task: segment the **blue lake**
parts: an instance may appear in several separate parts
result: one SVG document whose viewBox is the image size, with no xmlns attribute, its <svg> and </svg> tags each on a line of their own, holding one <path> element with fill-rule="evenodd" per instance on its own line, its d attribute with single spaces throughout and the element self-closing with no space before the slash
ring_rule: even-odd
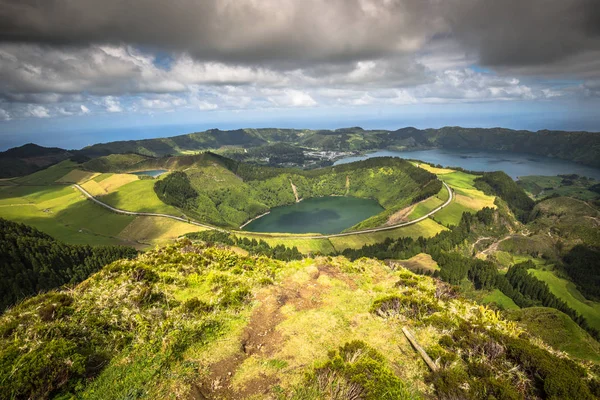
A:
<svg viewBox="0 0 600 400">
<path fill-rule="evenodd" d="M 142 171 L 132 172 L 131 174 L 137 175 L 140 176 L 148 176 L 157 177 L 169 171 L 167 170 L 145 170 L 147 171 Z"/>
<path fill-rule="evenodd" d="M 316 233 L 329 234 L 338 233 L 384 210 L 376 200 L 348 197 L 331 196 L 333 197 L 326 197 L 310 198 L 291 205 L 272 208 L 270 213 L 251 222 L 243 228 L 247 231 L 258 232 Z"/>
<path fill-rule="evenodd" d="M 576 174 L 600 180 L 600 169 L 586 166 L 572 162 L 558 159 L 528 154 L 499 151 L 475 151 L 440 149 L 429 149 L 431 150 L 403 151 L 380 150 L 362 156 L 348 157 L 336 161 L 334 165 L 352 162 L 374 157 L 383 157 L 388 156 L 420 160 L 428 163 L 437 164 L 447 167 L 458 167 L 474 171 L 503 171 L 516 180 L 519 176 L 536 175 L 554 176 L 561 174 Z"/>
</svg>

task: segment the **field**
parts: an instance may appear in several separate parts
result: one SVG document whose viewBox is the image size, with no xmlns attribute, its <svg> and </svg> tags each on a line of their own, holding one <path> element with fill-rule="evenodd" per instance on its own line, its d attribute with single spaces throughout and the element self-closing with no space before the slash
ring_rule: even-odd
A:
<svg viewBox="0 0 600 400">
<path fill-rule="evenodd" d="M 205 229 L 194 225 L 166 218 L 154 217 L 138 216 L 117 235 L 124 240 L 131 240 L 153 244 L 165 244 L 166 242 L 174 240 L 187 233 L 200 231 Z"/>
<path fill-rule="evenodd" d="M 417 272 L 426 271 L 432 273 L 441 270 L 437 263 L 432 258 L 429 254 L 425 253 L 420 253 L 408 259 L 400 261 L 399 264 L 413 272 Z"/>
<path fill-rule="evenodd" d="M 559 298 L 566 302 L 568 306 L 572 308 L 582 315 L 588 321 L 589 325 L 600 330 L 600 304 L 585 299 L 577 289 L 573 283 L 561 278 L 557 277 L 553 272 L 533 269 L 530 269 L 529 272 L 539 279 L 547 283 L 551 292 Z"/>
<path fill-rule="evenodd" d="M 501 309 L 506 310 L 518 310 L 521 308 L 515 304 L 513 300 L 497 289 L 495 289 L 487 295 L 482 299 L 482 303 L 485 304 L 494 303 L 498 305 Z"/>
<path fill-rule="evenodd" d="M 572 356 L 591 361 L 600 362 L 600 345 L 586 332 L 575 323 L 565 314 L 555 309 L 542 307 L 532 307 L 513 311 L 508 314 L 510 318 L 517 321 L 526 327 L 528 331 L 541 338 L 543 341 L 559 350 L 567 352 Z"/>
<path fill-rule="evenodd" d="M 20 185 L 35 185 L 39 186 L 44 185 L 50 185 L 55 184 L 56 181 L 68 174 L 77 167 L 77 164 L 71 161 L 67 160 L 35 173 L 20 178 L 14 179 L 14 182 Z"/>
<path fill-rule="evenodd" d="M 64 176 L 56 180 L 57 183 L 62 183 L 66 184 L 73 183 L 79 183 L 77 184 L 83 183 L 99 174 L 97 173 L 76 169 L 72 170 Z"/>
<path fill-rule="evenodd" d="M 31 225 L 60 240 L 74 244 L 129 244 L 129 242 L 117 237 L 121 230 L 133 221 L 134 217 L 115 214 L 86 200 L 80 192 L 68 186 L 16 186 L 0 188 L 0 217 Z"/>
<path fill-rule="evenodd" d="M 558 176 L 525 176 L 520 178 L 517 182 L 533 199 L 541 199 L 548 196 L 556 195 L 574 197 L 583 200 L 592 200 L 600 196 L 599 193 L 589 190 L 590 187 L 598 183 L 596 180 L 584 178 L 568 179 Z"/>
<path fill-rule="evenodd" d="M 464 212 L 469 212 L 474 213 L 485 207 L 495 208 L 495 197 L 487 195 L 474 187 L 474 181 L 477 176 L 445 168 L 435 168 L 423 163 L 418 165 L 423 168 L 438 175 L 438 178 L 448 184 L 454 190 L 454 197 L 453 202 L 446 207 L 435 214 L 432 218 L 438 223 L 447 227 L 458 224 Z M 417 218 L 423 215 L 442 204 L 447 200 L 447 191 L 443 190 L 436 196 L 426 200 L 415 207 L 409 216 L 409 219 Z"/>
<path fill-rule="evenodd" d="M 150 179 L 144 180 L 136 180 L 121 186 L 118 190 L 98 199 L 116 208 L 129 211 L 142 212 L 148 212 L 168 214 L 178 216 L 182 214 L 179 210 L 162 202 L 157 196 L 153 189 L 155 180 Z"/>
<path fill-rule="evenodd" d="M 330 242 L 337 251 L 342 251 L 347 248 L 357 249 L 363 247 L 362 246 L 381 242 L 388 238 L 408 237 L 417 238 L 421 236 L 426 237 L 431 237 L 446 229 L 446 228 L 430 219 L 427 219 L 415 224 L 390 230 L 364 234 L 330 238 Z"/>
<path fill-rule="evenodd" d="M 427 214 L 436 208 L 440 206 L 445 203 L 448 199 L 449 194 L 446 188 L 442 186 L 442 188 L 438 194 L 422 201 L 416 204 L 408 216 L 407 220 L 413 220 L 421 217 Z"/>
<path fill-rule="evenodd" d="M 31 225 L 52 236 L 67 243 L 97 245 L 112 244 L 133 245 L 140 248 L 152 244 L 156 244 L 175 239 L 183 234 L 201 229 L 196 226 L 173 220 L 157 217 L 138 217 L 116 214 L 88 200 L 77 190 L 69 186 L 0 186 L 0 217 Z"/>
<path fill-rule="evenodd" d="M 113 192 L 122 186 L 138 180 L 137 176 L 130 174 L 119 174 L 105 173 L 97 176 L 83 184 L 82 187 L 94 196 L 102 196 Z"/>
</svg>

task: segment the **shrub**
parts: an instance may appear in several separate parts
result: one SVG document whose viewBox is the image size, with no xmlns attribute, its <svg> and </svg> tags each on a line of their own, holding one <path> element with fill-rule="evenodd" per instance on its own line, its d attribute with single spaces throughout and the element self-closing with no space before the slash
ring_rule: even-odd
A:
<svg viewBox="0 0 600 400">
<path fill-rule="evenodd" d="M 214 308 L 213 306 L 195 297 L 188 300 L 182 305 L 184 312 L 190 314 L 199 314 L 211 312 Z"/>
<path fill-rule="evenodd" d="M 375 313 L 381 316 L 396 315 L 404 315 L 413 319 L 417 318 L 419 319 L 440 310 L 438 305 L 423 298 L 421 298 L 411 295 L 390 295 L 376 300 L 371 307 L 371 312 Z"/>
<path fill-rule="evenodd" d="M 386 364 L 382 355 L 362 341 L 352 341 L 344 345 L 337 350 L 329 353 L 329 359 L 315 368 L 314 373 L 308 376 L 309 386 L 316 387 L 317 391 L 327 398 L 334 399 L 378 399 L 404 399 L 409 398 L 410 394 L 403 383 Z"/>
</svg>

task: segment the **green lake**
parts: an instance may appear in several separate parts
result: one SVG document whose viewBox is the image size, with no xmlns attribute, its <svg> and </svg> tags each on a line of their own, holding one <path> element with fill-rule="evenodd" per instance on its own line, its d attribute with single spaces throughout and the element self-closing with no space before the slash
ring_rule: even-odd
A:
<svg viewBox="0 0 600 400">
<path fill-rule="evenodd" d="M 245 231 L 260 232 L 312 233 L 332 234 L 340 232 L 355 225 L 362 221 L 385 210 L 375 200 L 350 197 L 343 197 L 331 197 L 311 198 L 292 205 L 273 208 L 270 213 L 253 221 L 244 227 Z"/>
</svg>

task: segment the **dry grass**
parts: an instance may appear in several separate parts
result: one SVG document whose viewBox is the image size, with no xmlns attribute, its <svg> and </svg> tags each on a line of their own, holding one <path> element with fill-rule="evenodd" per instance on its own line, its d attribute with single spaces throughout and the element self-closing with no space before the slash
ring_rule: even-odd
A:
<svg viewBox="0 0 600 400">
<path fill-rule="evenodd" d="M 118 237 L 126 240 L 143 242 L 146 243 L 159 244 L 176 239 L 186 233 L 204 230 L 203 228 L 190 224 L 166 218 L 154 217 L 150 217 L 138 216 L 118 234 Z"/>
<path fill-rule="evenodd" d="M 440 269 L 437 263 L 432 258 L 429 254 L 424 253 L 420 253 L 411 258 L 407 260 L 399 261 L 398 264 L 414 272 L 420 269 L 421 270 L 433 272 Z"/>
<path fill-rule="evenodd" d="M 418 167 L 426 170 L 437 175 L 449 174 L 450 173 L 454 172 L 456 171 L 451 169 L 445 168 L 440 168 L 434 167 L 425 163 L 413 163 L 414 165 Z"/>
<path fill-rule="evenodd" d="M 393 239 L 401 237 L 411 237 L 417 239 L 420 235 L 426 238 L 434 236 L 447 228 L 429 218 L 415 224 L 390 230 L 364 234 L 330 238 L 329 240 L 338 252 L 348 248 L 358 249 L 365 245 L 382 242 L 389 237 Z"/>
<path fill-rule="evenodd" d="M 57 183 L 76 183 L 80 184 L 92 179 L 99 174 L 98 173 L 80 170 L 75 169 L 71 171 L 62 177 L 56 180 Z"/>
<path fill-rule="evenodd" d="M 94 196 L 100 196 L 112 193 L 122 186 L 139 179 L 136 175 L 130 174 L 109 174 L 109 176 L 102 179 L 95 180 L 90 180 L 81 186 Z"/>
<path fill-rule="evenodd" d="M 485 207 L 496 208 L 495 203 L 494 205 L 495 197 L 493 196 L 485 195 L 484 193 L 476 189 L 463 189 L 455 194 L 455 201 L 460 204 L 466 207 L 477 211 Z"/>
<path fill-rule="evenodd" d="M 344 258 L 335 258 L 330 261 L 322 259 L 295 262 L 296 268 L 288 270 L 280 285 L 284 289 L 285 297 L 277 297 L 281 307 L 276 311 L 282 315 L 282 321 L 276 325 L 275 330 L 281 339 L 276 349 L 268 355 L 258 352 L 244 359 L 232 373 L 231 384 L 239 393 L 259 381 L 275 380 L 284 390 L 303 383 L 306 371 L 315 361 L 327 359 L 327 353 L 352 340 L 362 340 L 383 354 L 397 366 L 394 371 L 402 379 L 408 382 L 418 382 L 418 389 L 426 393 L 430 390 L 423 382 L 422 378 L 427 371 L 425 366 L 414 352 L 402 333 L 398 321 L 380 318 L 369 311 L 375 298 L 387 293 L 396 292 L 395 283 L 398 279 L 382 264 L 372 260 L 366 261 L 364 271 L 354 273 L 344 272 L 344 265 L 349 264 Z M 224 351 L 210 351 L 218 359 L 231 352 L 237 343 L 233 338 L 227 340 Z M 262 297 L 276 296 L 275 288 L 266 288 Z M 207 355 L 201 355 L 202 360 L 208 359 Z"/>
</svg>

